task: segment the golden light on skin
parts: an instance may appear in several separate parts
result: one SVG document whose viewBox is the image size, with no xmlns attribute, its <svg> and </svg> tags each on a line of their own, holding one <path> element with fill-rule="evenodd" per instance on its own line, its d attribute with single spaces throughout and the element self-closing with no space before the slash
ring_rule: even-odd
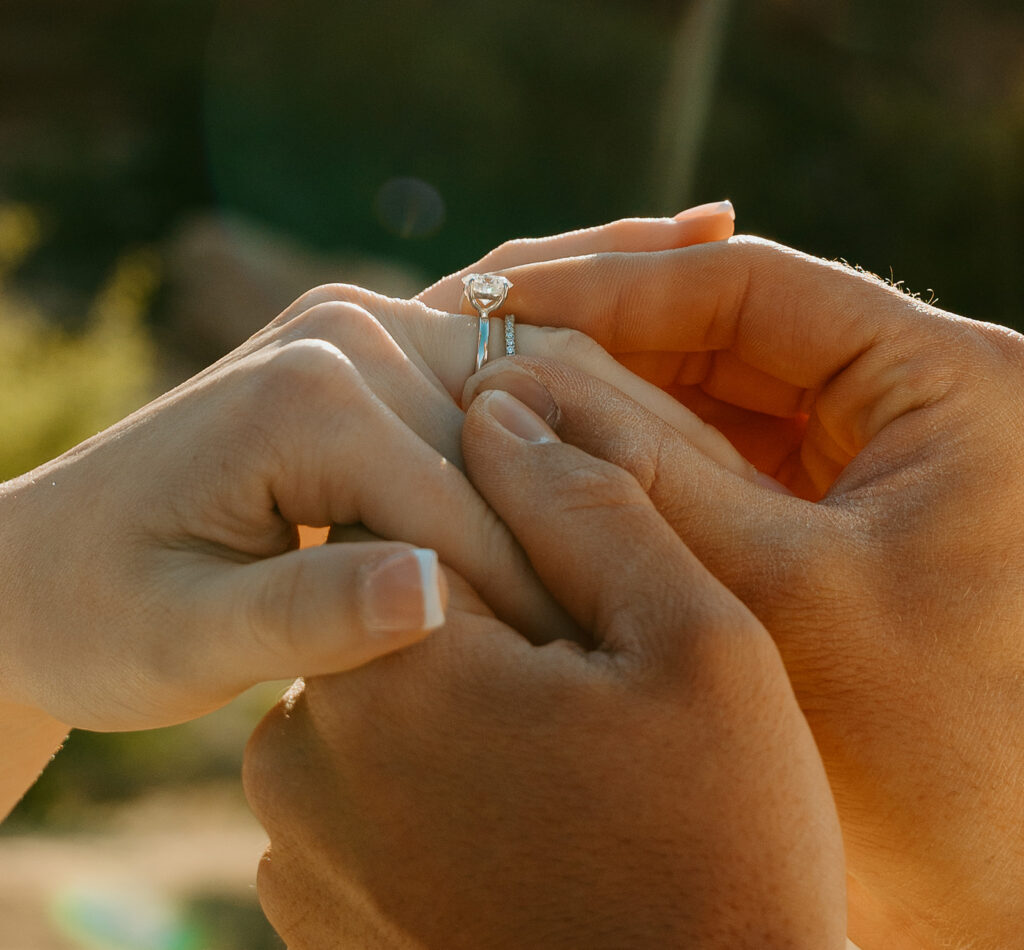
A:
<svg viewBox="0 0 1024 950">
<path fill-rule="evenodd" d="M 300 547 L 302 549 L 321 545 L 326 543 L 330 531 L 330 527 L 313 527 L 301 525 L 298 528 Z"/>
</svg>

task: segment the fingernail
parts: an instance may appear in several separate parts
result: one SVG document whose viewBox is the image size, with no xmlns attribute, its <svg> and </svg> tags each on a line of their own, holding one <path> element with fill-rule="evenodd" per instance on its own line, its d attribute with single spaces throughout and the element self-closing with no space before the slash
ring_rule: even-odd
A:
<svg viewBox="0 0 1024 950">
<path fill-rule="evenodd" d="M 467 408 L 475 397 L 487 391 L 500 390 L 509 393 L 532 410 L 550 426 L 556 426 L 559 418 L 559 409 L 548 389 L 530 373 L 513 365 L 502 367 L 495 366 L 489 373 L 486 369 L 472 379 L 467 386 L 468 399 L 465 403 Z"/>
<path fill-rule="evenodd" d="M 794 494 L 788 487 L 774 478 L 759 471 L 755 475 L 755 482 L 760 485 L 774 492 L 790 496 Z"/>
<path fill-rule="evenodd" d="M 733 204 L 728 200 L 709 203 L 687 209 L 675 215 L 674 218 L 677 222 L 717 214 L 728 213 L 734 222 L 736 217 Z"/>
<path fill-rule="evenodd" d="M 364 618 L 368 629 L 385 633 L 401 631 L 434 630 L 444 624 L 444 596 L 446 588 L 444 574 L 440 571 L 436 552 L 429 549 L 411 549 L 396 554 L 380 562 L 369 571 L 364 584 Z"/>
<path fill-rule="evenodd" d="M 556 433 L 531 409 L 505 390 L 490 390 L 480 396 L 481 405 L 500 425 L 517 438 L 533 443 L 544 443 L 560 441 Z"/>
</svg>

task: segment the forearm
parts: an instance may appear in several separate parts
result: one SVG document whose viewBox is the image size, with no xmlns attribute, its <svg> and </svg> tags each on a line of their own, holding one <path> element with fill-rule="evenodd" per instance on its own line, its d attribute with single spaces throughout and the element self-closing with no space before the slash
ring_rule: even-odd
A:
<svg viewBox="0 0 1024 950">
<path fill-rule="evenodd" d="M 61 745 L 69 730 L 68 726 L 37 710 L 0 701 L 0 747 L 3 751 L 0 757 L 0 820 L 5 818 L 35 781 Z"/>
<path fill-rule="evenodd" d="M 31 483 L 21 479 L 0 485 L 0 820 L 6 817 L 34 782 L 58 749 L 69 731 L 69 727 L 53 718 L 47 713 L 27 703 L 18 691 L 17 676 L 18 664 L 14 660 L 14 631 L 23 631 L 34 611 L 26 603 L 25 586 L 17 581 L 18 572 L 25 570 L 27 554 L 26 533 L 33 522 L 30 514 L 26 516 L 26 492 Z"/>
</svg>

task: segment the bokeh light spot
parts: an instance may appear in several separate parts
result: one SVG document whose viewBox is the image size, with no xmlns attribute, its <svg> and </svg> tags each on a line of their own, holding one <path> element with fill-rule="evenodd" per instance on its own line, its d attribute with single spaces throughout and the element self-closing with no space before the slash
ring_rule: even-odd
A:
<svg viewBox="0 0 1024 950">
<path fill-rule="evenodd" d="M 429 183 L 415 177 L 397 177 L 388 180 L 378 190 L 374 203 L 375 214 L 382 227 L 391 234 L 404 238 L 422 238 L 436 233 L 442 226 L 446 212 L 444 200 L 438 190 Z"/>
</svg>

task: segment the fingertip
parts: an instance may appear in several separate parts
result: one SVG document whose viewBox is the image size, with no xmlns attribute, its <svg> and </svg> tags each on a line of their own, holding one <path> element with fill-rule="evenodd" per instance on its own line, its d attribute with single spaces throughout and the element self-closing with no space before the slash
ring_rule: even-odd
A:
<svg viewBox="0 0 1024 950">
<path fill-rule="evenodd" d="M 736 218 L 735 209 L 731 201 L 725 199 L 720 201 L 707 203 L 687 209 L 674 215 L 674 221 L 685 221 L 725 214 L 734 222 Z"/>
<path fill-rule="evenodd" d="M 679 233 L 675 243 L 677 247 L 684 247 L 721 242 L 732 237 L 735 230 L 735 211 L 730 201 L 721 201 L 678 213 L 672 220 Z"/>
<path fill-rule="evenodd" d="M 499 390 L 509 393 L 527 406 L 549 426 L 555 427 L 559 421 L 560 410 L 552 394 L 540 380 L 525 368 L 509 360 L 504 360 L 489 365 L 467 380 L 463 395 L 463 406 L 466 411 L 476 398 L 484 392 Z"/>
<path fill-rule="evenodd" d="M 447 585 L 439 566 L 437 553 L 430 549 L 409 548 L 384 558 L 369 569 L 364 580 L 362 594 L 362 609 L 364 624 L 368 633 L 384 639 L 408 639 L 411 634 L 426 633 L 436 629 L 444 624 L 447 598 Z"/>
<path fill-rule="evenodd" d="M 485 392 L 478 396 L 473 405 L 480 412 L 487 414 L 500 428 L 518 440 L 533 444 L 556 443 L 561 441 L 552 428 L 526 404 L 502 389 L 493 389 Z"/>
<path fill-rule="evenodd" d="M 421 589 L 423 593 L 423 617 L 422 630 L 431 631 L 443 626 L 445 620 L 445 610 L 448 598 L 448 588 L 447 581 L 440 567 L 437 552 L 430 549 L 416 549 L 412 552 L 417 561 L 419 569 Z"/>
</svg>

